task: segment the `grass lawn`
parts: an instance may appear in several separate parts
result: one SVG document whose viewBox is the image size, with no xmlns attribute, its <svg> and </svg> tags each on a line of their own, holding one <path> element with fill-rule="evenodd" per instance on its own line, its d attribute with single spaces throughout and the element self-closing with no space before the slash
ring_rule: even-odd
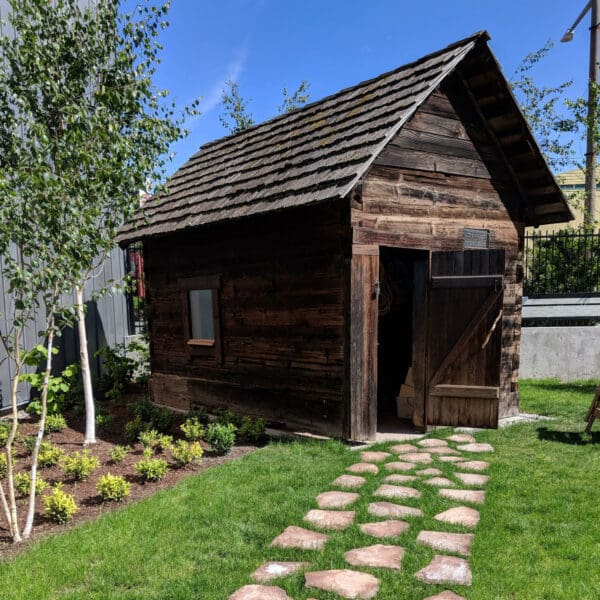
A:
<svg viewBox="0 0 600 600">
<path fill-rule="evenodd" d="M 354 527 L 332 535 L 323 553 L 270 549 L 267 544 L 289 524 L 302 525 L 302 516 L 316 505 L 313 498 L 357 459 L 357 454 L 337 443 L 275 443 L 238 461 L 210 469 L 152 497 L 62 534 L 41 541 L 9 562 L 0 565 L 0 596 L 3 600 L 48 598 L 93 599 L 226 599 L 236 589 L 250 582 L 248 575 L 266 559 L 311 561 L 313 569 L 344 567 L 343 553 L 350 548 L 377 543 Z M 600 599 L 600 516 L 597 480 L 600 467 L 599 434 L 583 435 L 583 417 L 593 394 L 593 385 L 563 385 L 553 382 L 522 382 L 522 410 L 553 415 L 556 419 L 516 425 L 503 430 L 477 433 L 478 441 L 488 441 L 496 447 L 496 453 L 484 456 L 491 464 L 486 503 L 482 508 L 471 560 L 474 581 L 472 588 L 453 588 L 470 599 Z M 435 552 L 414 543 L 420 529 L 441 529 L 432 516 L 454 504 L 437 496 L 436 490 L 417 482 L 423 498 L 403 503 L 422 507 L 426 517 L 410 520 L 412 528 L 397 541 L 407 549 L 401 574 L 371 569 L 382 582 L 378 600 L 422 599 L 445 588 L 420 584 L 412 575 L 428 563 Z M 340 597 L 303 589 L 301 574 L 277 582 L 296 600 L 312 597 L 324 600 Z M 369 520 L 366 511 L 370 495 L 382 477 L 370 475 L 357 504 L 357 524 Z M 439 467 L 452 474 L 450 463 Z M 460 526 L 447 529 L 461 532 Z M 432 434 L 445 436 L 445 430 Z"/>
</svg>

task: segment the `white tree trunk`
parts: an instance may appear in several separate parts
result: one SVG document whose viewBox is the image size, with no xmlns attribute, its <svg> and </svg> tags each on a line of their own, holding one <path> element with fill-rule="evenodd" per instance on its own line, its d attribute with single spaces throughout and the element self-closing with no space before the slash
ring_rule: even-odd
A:
<svg viewBox="0 0 600 600">
<path fill-rule="evenodd" d="M 42 410 L 38 427 L 35 446 L 32 454 L 30 478 L 30 489 L 27 515 L 23 531 L 23 539 L 28 539 L 31 534 L 35 512 L 37 468 L 39 451 L 43 438 L 47 412 L 47 403 L 48 387 L 51 374 L 53 350 L 54 330 L 54 307 L 52 307 L 52 315 L 50 318 L 50 325 L 46 348 L 47 354 L 46 365 L 42 390 L 41 395 Z"/>
<path fill-rule="evenodd" d="M 95 427 L 95 408 L 88 352 L 88 343 L 85 322 L 85 316 L 83 294 L 83 286 L 76 286 L 76 292 L 78 327 L 80 352 L 81 372 L 85 403 L 86 424 L 85 433 L 84 445 L 96 444 Z"/>
</svg>

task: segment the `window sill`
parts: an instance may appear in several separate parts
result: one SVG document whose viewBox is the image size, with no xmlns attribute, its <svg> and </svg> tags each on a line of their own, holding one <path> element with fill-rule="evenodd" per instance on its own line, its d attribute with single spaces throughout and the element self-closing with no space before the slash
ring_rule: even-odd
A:
<svg viewBox="0 0 600 600">
<path fill-rule="evenodd" d="M 193 339 L 187 340 L 187 344 L 191 346 L 206 347 L 214 347 L 215 345 L 215 341 L 213 340 Z"/>
</svg>

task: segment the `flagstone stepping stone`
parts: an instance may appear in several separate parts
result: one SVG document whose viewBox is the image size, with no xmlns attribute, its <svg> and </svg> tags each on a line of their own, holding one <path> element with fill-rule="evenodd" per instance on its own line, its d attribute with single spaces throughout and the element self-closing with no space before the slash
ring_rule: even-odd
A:
<svg viewBox="0 0 600 600">
<path fill-rule="evenodd" d="M 435 447 L 431 448 L 426 448 L 419 451 L 425 453 L 426 452 L 430 454 L 439 455 L 451 455 L 460 456 L 460 452 L 452 448 L 448 447 Z"/>
<path fill-rule="evenodd" d="M 467 485 L 474 486 L 482 486 L 486 484 L 489 480 L 489 476 L 485 475 L 468 473 L 455 473 L 455 477 Z"/>
<path fill-rule="evenodd" d="M 408 452 L 413 452 L 418 450 L 419 449 L 415 446 L 411 444 L 399 444 L 391 447 L 390 451 L 396 454 L 400 454 Z"/>
<path fill-rule="evenodd" d="M 373 576 L 369 574 L 346 569 L 341 569 L 337 570 L 331 570 L 305 573 L 305 586 L 308 588 L 314 587 L 326 591 L 334 592 L 343 597 L 348 599 L 369 600 L 373 598 L 377 595 L 379 588 L 379 581 Z"/>
<path fill-rule="evenodd" d="M 344 508 L 358 500 L 360 495 L 357 493 L 334 491 L 328 491 L 320 494 L 315 498 L 320 509 L 321 508 Z"/>
<path fill-rule="evenodd" d="M 455 434 L 448 437 L 447 440 L 458 443 L 476 443 L 476 439 L 472 435 L 464 433 Z"/>
<path fill-rule="evenodd" d="M 371 463 L 366 463 L 360 462 L 362 463 L 357 463 L 350 466 L 345 470 L 354 473 L 365 473 L 376 474 L 380 471 L 377 466 Z"/>
<path fill-rule="evenodd" d="M 440 469 L 434 468 L 428 468 L 418 471 L 416 471 L 416 474 L 422 476 L 431 476 L 442 475 L 443 473 Z"/>
<path fill-rule="evenodd" d="M 439 594 L 425 598 L 424 600 L 466 600 L 466 598 L 458 595 L 451 591 L 447 590 Z"/>
<path fill-rule="evenodd" d="M 433 531 L 424 531 L 419 532 L 417 539 L 417 543 L 437 550 L 457 553 L 466 556 L 470 555 L 472 543 L 474 535 L 465 533 L 453 533 Z"/>
<path fill-rule="evenodd" d="M 494 447 L 487 443 L 467 443 L 469 444 L 464 444 L 457 446 L 458 450 L 469 452 L 477 453 L 486 452 L 494 452 Z"/>
<path fill-rule="evenodd" d="M 400 505 L 388 502 L 375 502 L 368 505 L 368 513 L 375 516 L 382 517 L 400 518 L 413 516 L 415 517 L 419 517 L 423 516 L 423 512 L 417 508 Z"/>
<path fill-rule="evenodd" d="M 482 461 L 467 461 L 465 462 L 457 463 L 456 467 L 461 470 L 484 471 L 489 467 L 489 463 Z"/>
<path fill-rule="evenodd" d="M 452 556 L 435 555 L 431 562 L 427 566 L 416 573 L 415 577 L 423 582 L 433 584 L 444 584 L 471 585 L 472 581 L 472 577 L 469 562 L 464 559 Z"/>
<path fill-rule="evenodd" d="M 384 465 L 385 469 L 389 471 L 401 471 L 405 472 L 416 468 L 416 466 L 414 463 L 402 462 L 391 462 Z"/>
<path fill-rule="evenodd" d="M 410 527 L 408 522 L 397 520 L 387 520 L 378 522 L 360 524 L 360 530 L 365 534 L 374 537 L 379 538 L 396 537 L 406 532 Z"/>
<path fill-rule="evenodd" d="M 444 477 L 434 477 L 424 481 L 423 483 L 428 485 L 440 487 L 451 486 L 455 486 L 456 484 L 450 480 Z"/>
<path fill-rule="evenodd" d="M 438 492 L 440 496 L 454 500 L 478 504 L 483 504 L 485 497 L 485 492 L 480 490 L 459 490 L 441 488 Z"/>
<path fill-rule="evenodd" d="M 388 483 L 396 484 L 400 484 L 409 482 L 414 481 L 419 478 L 413 475 L 408 475 L 392 474 L 383 478 L 383 482 Z"/>
<path fill-rule="evenodd" d="M 461 506 L 449 509 L 434 516 L 434 519 L 444 523 L 460 525 L 471 528 L 475 528 L 479 522 L 480 516 L 478 511 L 469 507 Z"/>
<path fill-rule="evenodd" d="M 258 582 L 263 583 L 273 579 L 283 577 L 309 566 L 311 564 L 307 562 L 286 562 L 268 561 L 251 574 L 251 578 Z"/>
<path fill-rule="evenodd" d="M 405 551 L 403 547 L 391 545 L 376 544 L 371 546 L 350 550 L 344 554 L 344 559 L 350 564 L 354 566 L 359 566 L 381 568 L 387 568 L 396 570 L 400 570 L 402 561 Z"/>
<path fill-rule="evenodd" d="M 415 463 L 422 463 L 429 464 L 433 462 L 432 456 L 428 453 L 411 453 L 403 454 L 402 457 L 403 461 Z"/>
<path fill-rule="evenodd" d="M 421 492 L 413 488 L 404 486 L 383 484 L 372 494 L 375 496 L 389 498 L 421 498 Z"/>
<path fill-rule="evenodd" d="M 355 511 L 326 510 L 312 509 L 304 516 L 304 521 L 323 529 L 340 530 L 346 529 L 348 527 L 353 523 L 355 515 Z"/>
<path fill-rule="evenodd" d="M 362 487 L 366 483 L 366 479 L 360 476 L 343 474 L 336 479 L 331 484 L 340 487 L 354 489 Z"/>
<path fill-rule="evenodd" d="M 387 458 L 391 456 L 391 454 L 387 452 L 377 451 L 364 451 L 360 453 L 361 459 L 363 462 L 374 463 L 384 462 Z"/>
<path fill-rule="evenodd" d="M 274 586 L 266 586 L 253 584 L 242 587 L 229 597 L 229 600 L 293 600 L 282 588 Z"/>
<path fill-rule="evenodd" d="M 457 463 L 465 460 L 464 459 L 464 458 L 458 456 L 446 455 L 444 456 L 440 456 L 439 455 L 438 460 L 442 462 L 453 463 Z"/>
<path fill-rule="evenodd" d="M 427 439 L 421 440 L 416 443 L 423 448 L 430 448 L 437 447 L 448 446 L 448 442 L 444 440 L 436 438 L 431 438 Z"/>
<path fill-rule="evenodd" d="M 330 536 L 295 526 L 288 526 L 284 531 L 271 542 L 270 547 L 291 548 L 296 548 L 306 550 L 318 550 L 322 549 Z"/>
</svg>

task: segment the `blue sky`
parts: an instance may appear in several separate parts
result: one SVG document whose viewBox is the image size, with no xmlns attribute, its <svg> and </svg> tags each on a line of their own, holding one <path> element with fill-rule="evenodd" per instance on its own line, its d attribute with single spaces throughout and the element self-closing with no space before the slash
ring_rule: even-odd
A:
<svg viewBox="0 0 600 600">
<path fill-rule="evenodd" d="M 231 79 L 238 83 L 256 123 L 275 115 L 280 104 L 282 87 L 294 88 L 304 79 L 310 83 L 311 100 L 315 100 L 399 66 L 482 29 L 487 29 L 492 37 L 491 47 L 509 78 L 527 53 L 537 50 L 550 38 L 558 43 L 534 73 L 539 84 L 552 85 L 573 78 L 572 95 L 586 94 L 589 16 L 580 24 L 572 43 L 562 44 L 557 42 L 586 4 L 584 0 L 449 0 L 439 2 L 394 0 L 173 0 L 169 19 L 172 26 L 161 35 L 165 48 L 156 80 L 158 86 L 167 88 L 182 105 L 201 95 L 201 116 L 190 123 L 191 133 L 187 139 L 174 145 L 175 156 L 171 170 L 175 170 L 204 143 L 228 134 L 219 121 L 221 93 L 226 80 Z M 581 141 L 577 149 L 583 154 L 584 145 Z"/>
</svg>

